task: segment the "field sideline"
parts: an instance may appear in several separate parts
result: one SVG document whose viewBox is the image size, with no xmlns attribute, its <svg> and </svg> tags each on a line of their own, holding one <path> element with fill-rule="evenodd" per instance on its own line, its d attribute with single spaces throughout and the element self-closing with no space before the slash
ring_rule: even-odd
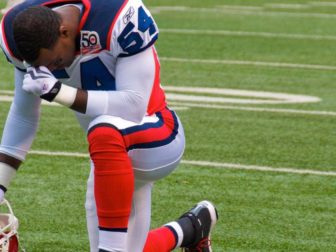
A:
<svg viewBox="0 0 336 252">
<path fill-rule="evenodd" d="M 153 191 L 152 227 L 157 227 L 177 217 L 196 202 L 205 199 L 213 201 L 218 209 L 220 218 L 212 236 L 214 252 L 239 251 L 336 251 L 335 235 L 336 231 L 336 136 L 335 132 L 336 116 L 335 82 L 336 70 L 336 32 L 335 28 L 336 12 L 336 1 L 282 0 L 181 0 L 145 0 L 160 28 L 160 35 L 156 45 L 160 57 L 162 72 L 162 83 L 166 90 L 170 106 L 176 110 L 183 123 L 187 139 L 186 151 L 180 167 L 166 178 L 155 183 Z M 39 130 L 31 151 L 10 187 L 7 195 L 20 221 L 20 237 L 27 252 L 69 252 L 88 251 L 84 205 L 86 182 L 89 170 L 85 133 L 80 130 L 71 112 L 63 107 L 47 104 L 43 106 Z M 0 60 L 0 130 L 2 130 L 13 95 L 13 79 L 12 68 L 1 53 Z"/>
</svg>

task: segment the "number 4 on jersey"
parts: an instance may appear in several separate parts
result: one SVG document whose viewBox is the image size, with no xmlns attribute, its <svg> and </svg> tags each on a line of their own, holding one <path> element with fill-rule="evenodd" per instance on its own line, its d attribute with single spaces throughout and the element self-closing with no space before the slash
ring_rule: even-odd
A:
<svg viewBox="0 0 336 252">
<path fill-rule="evenodd" d="M 130 54 L 134 54 L 140 51 L 144 41 L 143 40 L 139 33 L 139 31 L 141 32 L 145 32 L 149 29 L 149 34 L 152 35 L 156 32 L 156 27 L 155 27 L 153 19 L 149 16 L 147 14 L 141 5 L 138 10 L 138 28 L 136 31 L 132 31 L 135 27 L 135 25 L 131 22 L 129 22 L 122 32 L 118 38 L 118 42 L 123 50 L 128 53 Z"/>
</svg>

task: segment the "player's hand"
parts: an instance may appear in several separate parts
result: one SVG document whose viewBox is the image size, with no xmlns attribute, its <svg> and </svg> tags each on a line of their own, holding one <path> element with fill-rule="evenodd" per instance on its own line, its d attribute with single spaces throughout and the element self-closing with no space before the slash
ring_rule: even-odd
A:
<svg viewBox="0 0 336 252">
<path fill-rule="evenodd" d="M 49 70 L 49 69 L 43 66 L 37 67 L 28 67 L 27 72 L 24 77 L 23 84 L 23 89 L 28 92 L 40 97 L 50 102 L 55 98 L 59 91 L 61 87 L 61 82 L 57 80 Z"/>
</svg>

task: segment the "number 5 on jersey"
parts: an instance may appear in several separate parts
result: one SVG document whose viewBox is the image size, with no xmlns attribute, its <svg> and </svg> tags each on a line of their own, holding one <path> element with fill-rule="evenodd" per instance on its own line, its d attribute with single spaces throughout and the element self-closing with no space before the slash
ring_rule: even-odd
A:
<svg viewBox="0 0 336 252">
<path fill-rule="evenodd" d="M 143 32 L 143 33 L 148 30 L 150 35 L 151 35 L 155 34 L 157 30 L 156 29 L 153 19 L 149 16 L 147 14 L 143 8 L 142 6 L 138 8 L 138 26 L 136 30 L 134 30 L 135 26 L 136 25 L 131 22 L 129 22 L 126 26 L 123 31 L 120 35 L 117 40 L 121 47 L 124 51 L 130 54 L 134 54 L 140 51 L 142 46 L 144 42 L 140 34 L 138 33 Z"/>
</svg>

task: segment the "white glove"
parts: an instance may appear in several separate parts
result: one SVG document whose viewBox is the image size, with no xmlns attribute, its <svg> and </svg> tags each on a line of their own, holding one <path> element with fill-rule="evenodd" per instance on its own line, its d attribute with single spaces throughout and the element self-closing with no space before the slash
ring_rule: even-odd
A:
<svg viewBox="0 0 336 252">
<path fill-rule="evenodd" d="M 56 79 L 53 75 L 49 70 L 49 69 L 43 66 L 37 67 L 28 67 L 27 72 L 24 77 L 23 84 L 22 88 L 26 91 L 42 98 L 50 102 L 54 100 L 54 99 L 61 89 L 62 83 Z"/>
</svg>

